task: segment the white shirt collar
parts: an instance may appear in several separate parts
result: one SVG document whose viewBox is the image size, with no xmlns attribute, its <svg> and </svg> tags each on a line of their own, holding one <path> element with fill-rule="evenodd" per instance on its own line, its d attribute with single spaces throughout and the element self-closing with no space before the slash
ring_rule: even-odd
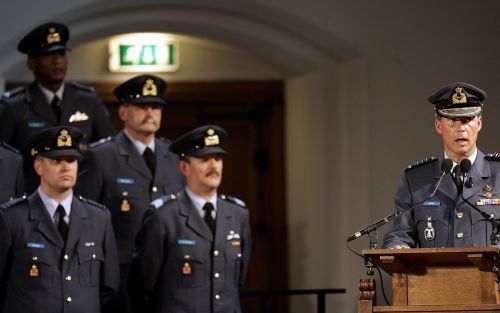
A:
<svg viewBox="0 0 500 313">
<path fill-rule="evenodd" d="M 128 133 L 126 129 L 124 129 L 124 134 L 129 138 L 140 155 L 142 155 L 147 147 L 149 147 L 154 153 L 155 151 L 155 140 L 153 140 L 148 144 L 146 145 L 140 141 L 134 138 Z"/>
<path fill-rule="evenodd" d="M 201 217 L 204 217 L 205 212 L 204 214 L 203 206 L 204 206 L 206 202 L 211 202 L 214 208 L 214 212 L 213 210 L 212 215 L 215 219 L 215 217 L 217 209 L 217 195 L 216 193 L 207 201 L 201 197 L 195 194 L 187 187 L 185 188 L 186 192 L 193 203 L 195 207 L 199 213 Z"/>
<path fill-rule="evenodd" d="M 55 200 L 51 198 L 46 194 L 44 193 L 40 187 L 38 187 L 38 192 L 42 201 L 50 216 L 53 220 L 56 212 L 57 207 L 60 203 L 64 208 L 66 215 L 65 219 L 68 223 L 71 210 L 72 200 L 73 196 L 73 192 L 71 190 L 71 193 L 64 199 L 59 203 Z"/>
<path fill-rule="evenodd" d="M 60 100 L 64 99 L 63 98 L 63 96 L 65 84 L 61 84 L 60 88 L 54 93 L 54 92 L 48 89 L 41 85 L 42 84 L 37 83 L 38 86 L 42 92 L 45 96 L 49 104 L 51 103 L 54 96 L 57 95 Z"/>
</svg>

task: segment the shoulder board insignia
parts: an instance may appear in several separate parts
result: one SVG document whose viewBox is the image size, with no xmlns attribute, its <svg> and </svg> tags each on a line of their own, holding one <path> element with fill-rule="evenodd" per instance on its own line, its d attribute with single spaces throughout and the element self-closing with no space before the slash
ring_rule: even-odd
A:
<svg viewBox="0 0 500 313">
<path fill-rule="evenodd" d="M 107 210 L 107 207 L 93 200 L 86 198 L 85 198 L 82 196 L 78 196 L 77 198 L 83 202 L 87 203 L 102 209 Z"/>
<path fill-rule="evenodd" d="M 493 153 L 485 155 L 485 159 L 490 160 L 500 161 L 500 153 Z"/>
<path fill-rule="evenodd" d="M 11 90 L 7 91 L 2 94 L 2 98 L 6 98 L 7 99 L 12 98 L 17 95 L 22 93 L 26 93 L 26 88 L 25 86 L 22 86 L 15 88 Z"/>
<path fill-rule="evenodd" d="M 438 158 L 436 157 L 431 157 L 419 161 L 413 164 L 408 166 L 405 170 L 406 171 L 419 167 L 426 164 L 431 163 L 438 160 Z"/>
<path fill-rule="evenodd" d="M 171 140 L 167 138 L 163 137 L 158 137 L 156 138 L 162 141 L 167 143 L 171 143 Z"/>
<path fill-rule="evenodd" d="M 11 200 L 1 205 L 1 209 L 7 209 L 14 206 L 15 205 L 24 201 L 27 201 L 28 199 L 28 198 L 25 194 L 24 196 L 17 198 Z"/>
<path fill-rule="evenodd" d="M 235 204 L 239 206 L 247 208 L 246 207 L 246 205 L 244 201 L 235 197 L 227 195 L 220 195 L 220 197 L 222 200 L 226 200 Z"/>
<path fill-rule="evenodd" d="M 82 90 L 88 92 L 95 93 L 95 89 L 93 87 L 82 84 L 76 82 L 72 82 L 69 84 L 77 89 Z"/>
<path fill-rule="evenodd" d="M 8 143 L 4 142 L 0 142 L 0 145 L 5 148 L 17 154 L 20 154 L 19 150 L 9 145 Z"/>
<path fill-rule="evenodd" d="M 102 145 L 102 144 L 107 142 L 112 141 L 113 137 L 111 136 L 109 136 L 105 138 L 102 138 L 96 141 L 89 144 L 88 143 L 88 148 L 93 148 Z"/>
<path fill-rule="evenodd" d="M 177 197 L 175 194 L 171 194 L 169 195 L 165 195 L 152 201 L 150 204 L 150 206 L 156 208 L 154 209 L 158 209 L 167 203 L 178 198 Z"/>
</svg>

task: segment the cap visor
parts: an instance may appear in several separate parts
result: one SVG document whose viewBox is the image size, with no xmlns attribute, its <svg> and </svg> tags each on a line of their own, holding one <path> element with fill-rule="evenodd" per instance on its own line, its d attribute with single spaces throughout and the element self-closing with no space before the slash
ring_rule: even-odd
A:
<svg viewBox="0 0 500 313">
<path fill-rule="evenodd" d="M 144 105 L 150 103 L 154 103 L 161 104 L 164 106 L 166 106 L 166 104 L 165 100 L 162 99 L 157 97 L 141 97 L 139 98 L 127 101 L 133 104 L 140 105 Z"/>
<path fill-rule="evenodd" d="M 196 150 L 191 153 L 187 154 L 190 156 L 197 157 L 212 154 L 223 154 L 227 155 L 228 153 L 223 149 L 219 147 L 213 147 L 211 148 L 207 148 Z"/>
<path fill-rule="evenodd" d="M 63 156 L 72 156 L 77 157 L 77 158 L 81 156 L 81 153 L 78 151 L 74 149 L 58 149 L 60 150 L 56 150 L 44 152 L 39 153 L 40 156 L 51 158 Z"/>
<path fill-rule="evenodd" d="M 458 117 L 471 117 L 475 116 L 480 115 L 482 111 L 482 107 L 466 107 L 462 108 L 456 108 L 442 109 L 437 111 L 440 116 L 453 118 Z"/>
</svg>

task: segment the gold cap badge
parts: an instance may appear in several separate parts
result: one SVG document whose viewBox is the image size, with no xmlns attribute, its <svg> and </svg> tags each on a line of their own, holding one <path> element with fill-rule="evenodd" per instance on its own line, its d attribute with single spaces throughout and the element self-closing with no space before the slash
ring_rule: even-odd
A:
<svg viewBox="0 0 500 313">
<path fill-rule="evenodd" d="M 57 32 L 55 27 L 50 27 L 48 31 L 49 33 L 46 38 L 47 44 L 57 43 L 61 41 L 61 37 L 59 33 Z"/>
<path fill-rule="evenodd" d="M 458 87 L 455 88 L 455 92 L 452 96 L 452 103 L 455 104 L 460 104 L 467 103 L 467 97 L 465 93 L 463 92 L 463 88 L 458 86 Z"/>
<path fill-rule="evenodd" d="M 216 136 L 214 129 L 210 128 L 207 131 L 207 136 L 204 138 L 205 146 L 209 146 L 218 145 L 219 143 L 219 138 L 217 134 Z"/>
<path fill-rule="evenodd" d="M 62 129 L 60 132 L 59 136 L 57 138 L 57 146 L 58 148 L 65 147 L 71 147 L 72 145 L 72 139 L 69 133 L 66 129 Z"/>
<path fill-rule="evenodd" d="M 143 87 L 142 92 L 142 96 L 157 96 L 157 87 L 153 80 L 154 79 L 147 79 Z"/>
</svg>

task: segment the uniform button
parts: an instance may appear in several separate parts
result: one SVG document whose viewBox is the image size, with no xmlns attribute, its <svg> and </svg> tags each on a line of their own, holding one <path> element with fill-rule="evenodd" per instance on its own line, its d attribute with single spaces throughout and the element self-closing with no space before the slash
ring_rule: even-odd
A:
<svg viewBox="0 0 500 313">
<path fill-rule="evenodd" d="M 220 276 L 220 274 L 219 273 L 215 273 L 214 276 L 215 278 L 219 278 Z"/>
<path fill-rule="evenodd" d="M 238 255 L 238 258 L 241 258 L 242 254 L 241 256 L 241 253 L 238 253 L 237 257 Z"/>
<path fill-rule="evenodd" d="M 158 190 L 159 189 L 155 186 L 153 186 L 152 189 L 153 192 L 157 192 Z"/>
<path fill-rule="evenodd" d="M 220 295 L 216 294 L 215 297 L 216 300 L 220 300 Z"/>
<path fill-rule="evenodd" d="M 92 259 L 96 259 L 96 255 L 94 253 L 92 256 Z"/>
<path fill-rule="evenodd" d="M 71 281 L 72 279 L 73 278 L 69 275 L 68 274 L 65 278 L 66 281 Z"/>
<path fill-rule="evenodd" d="M 68 255 L 64 255 L 64 260 L 69 260 L 69 256 Z"/>
<path fill-rule="evenodd" d="M 214 250 L 214 256 L 218 256 L 219 254 L 218 250 Z"/>
<path fill-rule="evenodd" d="M 66 302 L 71 303 L 72 302 L 72 298 L 71 297 L 67 297 L 66 300 Z"/>
<path fill-rule="evenodd" d="M 460 233 L 457 233 L 456 237 L 457 235 L 457 238 L 463 238 L 464 235 L 463 232 L 458 232 Z"/>
<path fill-rule="evenodd" d="M 459 219 L 463 218 L 463 212 L 458 212 L 456 215 L 458 219 L 459 217 Z"/>
</svg>

